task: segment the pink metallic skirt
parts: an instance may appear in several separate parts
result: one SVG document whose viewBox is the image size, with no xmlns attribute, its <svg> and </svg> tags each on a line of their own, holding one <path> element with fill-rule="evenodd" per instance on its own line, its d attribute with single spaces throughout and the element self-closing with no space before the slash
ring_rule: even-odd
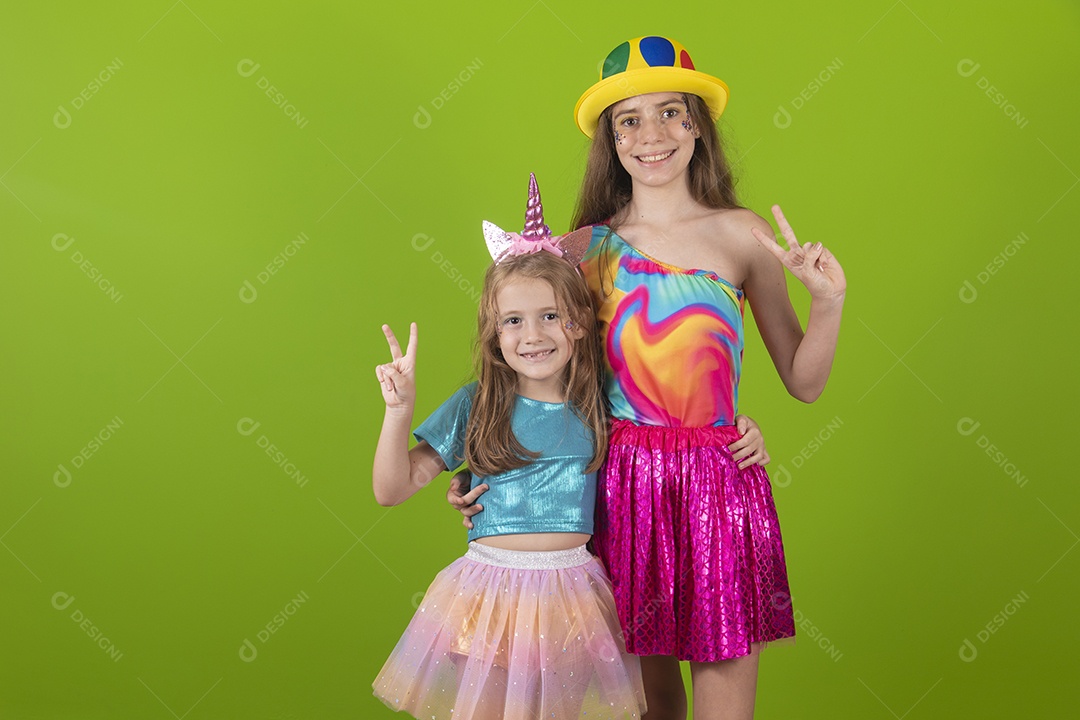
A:
<svg viewBox="0 0 1080 720">
<path fill-rule="evenodd" d="M 701 663 L 744 657 L 757 644 L 793 637 L 795 632 L 781 533 L 768 476 L 759 465 L 740 470 L 726 446 L 740 437 L 733 426 L 682 428 L 640 426 L 625 420 L 614 420 L 606 463 L 599 474 L 594 546 L 609 573 L 628 652 L 640 655 L 666 655 Z"/>
</svg>

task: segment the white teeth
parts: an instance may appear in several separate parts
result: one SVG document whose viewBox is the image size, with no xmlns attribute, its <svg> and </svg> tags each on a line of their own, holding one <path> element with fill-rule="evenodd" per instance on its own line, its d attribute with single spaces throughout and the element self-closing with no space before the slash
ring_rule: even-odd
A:
<svg viewBox="0 0 1080 720">
<path fill-rule="evenodd" d="M 639 156 L 639 160 L 646 162 L 656 162 L 665 159 L 673 154 L 675 150 L 673 150 L 666 153 L 657 155 Z"/>
<path fill-rule="evenodd" d="M 551 353 L 551 350 L 544 351 L 533 353 L 521 353 L 522 357 L 529 359 L 536 359 L 540 358 L 545 357 Z"/>
</svg>

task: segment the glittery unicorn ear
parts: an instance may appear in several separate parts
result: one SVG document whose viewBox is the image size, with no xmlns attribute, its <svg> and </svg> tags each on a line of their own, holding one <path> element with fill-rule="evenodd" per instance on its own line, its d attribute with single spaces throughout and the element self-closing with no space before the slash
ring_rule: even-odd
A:
<svg viewBox="0 0 1080 720">
<path fill-rule="evenodd" d="M 551 238 L 551 229 L 544 223 L 543 208 L 538 187 L 534 173 L 530 173 L 529 195 L 525 219 L 525 225 L 521 235 L 526 238 Z"/>
<path fill-rule="evenodd" d="M 513 239 L 511 235 L 492 223 L 485 220 L 482 225 L 487 248 L 491 256 L 496 265 L 507 256 L 513 245 Z"/>
<path fill-rule="evenodd" d="M 565 235 L 554 238 L 554 243 L 563 251 L 563 256 L 571 265 L 576 266 L 580 263 L 587 251 L 590 243 L 593 229 L 591 226 L 586 226 Z"/>
</svg>

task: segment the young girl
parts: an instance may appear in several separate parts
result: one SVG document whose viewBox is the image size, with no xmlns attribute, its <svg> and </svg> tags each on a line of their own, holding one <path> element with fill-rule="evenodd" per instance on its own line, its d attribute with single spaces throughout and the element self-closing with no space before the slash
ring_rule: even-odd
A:
<svg viewBox="0 0 1080 720">
<path fill-rule="evenodd" d="M 767 475 L 758 463 L 741 469 L 726 446 L 738 435 L 732 424 L 737 405 L 742 351 L 744 301 L 750 301 L 762 339 L 787 390 L 798 399 L 811 403 L 821 394 L 832 366 L 847 283 L 838 261 L 821 243 L 800 245 L 777 205 L 772 210 L 789 249 L 779 247 L 767 222 L 739 205 L 714 122 L 726 105 L 729 90 L 721 80 L 695 70 L 686 49 L 674 41 L 653 35 L 622 43 L 606 57 L 600 80 L 581 96 L 575 109 L 576 123 L 592 142 L 573 227 L 592 227 L 592 241 L 582 267 L 598 304 L 598 318 L 605 351 L 606 393 L 614 419 L 606 462 L 600 471 L 595 546 L 609 573 L 629 652 L 641 655 L 650 719 L 686 717 L 686 701 L 678 661 L 690 660 L 696 718 L 752 718 L 759 648 L 765 643 L 795 635 L 781 535 Z M 784 266 L 810 290 L 811 305 L 805 334 L 787 296 Z"/>
<path fill-rule="evenodd" d="M 609 584 L 598 561 L 584 548 L 593 531 L 596 477 L 606 446 L 607 424 L 599 378 L 601 363 L 592 299 L 576 266 L 589 240 L 589 230 L 553 239 L 543 220 L 533 178 L 525 232 L 508 234 L 485 222 L 485 234 L 495 262 L 486 273 L 478 318 L 478 380 L 458 391 L 415 430 L 417 446 L 407 449 L 415 399 L 416 324 L 412 324 L 405 354 L 388 326 L 383 327 L 394 361 L 376 368 L 387 409 L 374 460 L 373 485 L 377 501 L 385 506 L 401 503 L 441 472 L 468 462 L 478 482 L 488 484 L 487 509 L 469 534 L 469 550 L 438 575 L 372 687 L 387 706 L 424 718 L 514 719 L 591 717 L 636 718 L 646 711 L 637 657 L 626 653 Z"/>
</svg>

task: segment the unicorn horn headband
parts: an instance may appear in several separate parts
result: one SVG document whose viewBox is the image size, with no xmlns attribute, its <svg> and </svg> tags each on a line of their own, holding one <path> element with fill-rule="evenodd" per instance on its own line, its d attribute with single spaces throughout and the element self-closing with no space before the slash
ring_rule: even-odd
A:
<svg viewBox="0 0 1080 720">
<path fill-rule="evenodd" d="M 543 208 L 535 175 L 530 173 L 529 195 L 525 219 L 525 225 L 522 233 L 506 232 L 491 222 L 483 221 L 483 230 L 488 250 L 496 265 L 510 257 L 546 251 L 565 259 L 573 266 L 577 266 L 587 250 L 592 232 L 592 227 L 584 227 L 567 234 L 553 237 L 550 228 L 544 223 Z"/>
</svg>

